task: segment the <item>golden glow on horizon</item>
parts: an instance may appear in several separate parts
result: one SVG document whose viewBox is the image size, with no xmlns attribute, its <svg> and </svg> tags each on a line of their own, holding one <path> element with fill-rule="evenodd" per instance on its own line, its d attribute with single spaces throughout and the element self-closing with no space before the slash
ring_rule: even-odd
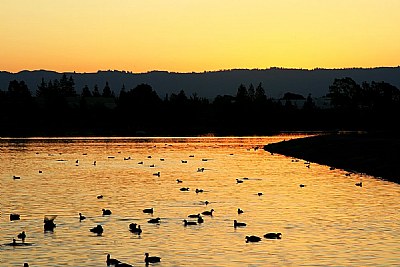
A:
<svg viewBox="0 0 400 267">
<path fill-rule="evenodd" d="M 99 0 L 72 1 L 36 0 L 3 0 L 0 12 L 0 70 L 16 72 L 22 70 L 46 69 L 60 71 L 92 72 L 111 69 L 139 72 L 162 70 L 184 72 L 240 68 L 267 68 L 272 66 L 292 68 L 330 68 L 396 66 L 400 65 L 400 15 L 400 1 L 396 0 L 279 0 L 249 0 L 245 1 L 231 0 L 152 0 L 146 1 L 124 0 L 113 1 Z"/>
</svg>

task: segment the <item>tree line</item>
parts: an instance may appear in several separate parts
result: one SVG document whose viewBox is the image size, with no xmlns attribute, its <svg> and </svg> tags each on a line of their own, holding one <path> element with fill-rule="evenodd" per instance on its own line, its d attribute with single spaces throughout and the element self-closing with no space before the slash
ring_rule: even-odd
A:
<svg viewBox="0 0 400 267">
<path fill-rule="evenodd" d="M 288 92 L 282 99 L 276 100 L 269 96 L 261 83 L 256 86 L 240 84 L 235 95 L 218 95 L 212 100 L 200 97 L 196 94 L 187 96 L 184 90 L 160 97 L 149 84 L 140 84 L 131 89 L 121 88 L 117 96 L 107 82 L 101 90 L 96 84 L 91 90 L 87 85 L 77 93 L 73 78 L 64 74 L 61 78 L 47 81 L 43 79 L 33 95 L 24 81 L 10 81 L 8 89 L 0 92 L 0 121 L 1 125 L 0 136 L 135 136 L 139 135 L 160 136 L 192 136 L 209 134 L 220 135 L 264 135 L 273 134 L 283 131 L 299 131 L 366 130 L 393 131 L 397 128 L 394 120 L 400 113 L 400 91 L 393 85 L 383 82 L 364 82 L 360 85 L 350 78 L 339 78 L 334 80 L 326 95 L 330 100 L 331 106 L 327 108 L 318 107 L 311 96 L 306 97 Z M 303 99 L 301 106 L 295 104 L 297 99 Z"/>
</svg>

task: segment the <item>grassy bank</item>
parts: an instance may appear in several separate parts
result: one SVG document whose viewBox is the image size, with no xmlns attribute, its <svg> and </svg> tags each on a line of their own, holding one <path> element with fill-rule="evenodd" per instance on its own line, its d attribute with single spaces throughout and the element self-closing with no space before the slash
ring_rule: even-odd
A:
<svg viewBox="0 0 400 267">
<path fill-rule="evenodd" d="M 322 135 L 297 139 L 266 145 L 264 148 L 267 151 L 294 157 L 321 164 L 352 171 L 364 173 L 398 183 L 400 183 L 400 138 L 397 136 L 378 134 L 353 134 L 336 134 Z"/>
</svg>

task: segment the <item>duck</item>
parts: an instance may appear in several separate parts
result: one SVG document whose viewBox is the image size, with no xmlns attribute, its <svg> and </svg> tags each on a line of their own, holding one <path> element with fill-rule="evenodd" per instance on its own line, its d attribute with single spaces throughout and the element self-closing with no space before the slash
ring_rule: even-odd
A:
<svg viewBox="0 0 400 267">
<path fill-rule="evenodd" d="M 153 173 L 153 176 L 157 176 L 160 177 L 160 172 L 156 172 L 158 173 Z"/>
<path fill-rule="evenodd" d="M 242 209 L 238 208 L 237 210 L 238 214 L 242 214 L 244 211 Z"/>
<path fill-rule="evenodd" d="M 264 235 L 264 238 L 269 239 L 281 239 L 282 235 L 281 233 L 268 233 Z"/>
<path fill-rule="evenodd" d="M 209 210 L 211 211 L 205 211 L 201 213 L 204 215 L 214 216 L 213 215 L 214 209 Z"/>
<path fill-rule="evenodd" d="M 54 222 L 54 218 L 52 219 L 48 219 L 50 218 L 45 217 L 44 222 L 44 230 L 47 231 L 53 231 L 56 226 L 56 224 Z"/>
<path fill-rule="evenodd" d="M 143 161 L 141 161 L 136 164 L 143 164 Z"/>
<path fill-rule="evenodd" d="M 107 254 L 107 258 L 106 260 L 107 266 L 114 265 L 121 263 L 119 260 L 112 258 L 111 258 L 110 254 Z"/>
<path fill-rule="evenodd" d="M 181 160 L 182 163 L 187 163 L 187 160 Z"/>
<path fill-rule="evenodd" d="M 29 267 L 29 264 L 28 263 L 24 263 L 24 267 Z"/>
<path fill-rule="evenodd" d="M 154 211 L 153 208 L 145 208 L 147 209 L 143 209 L 143 213 L 148 213 L 153 214 Z"/>
<path fill-rule="evenodd" d="M 197 172 L 204 172 L 205 168 L 201 167 L 203 168 L 199 168 L 198 167 Z"/>
<path fill-rule="evenodd" d="M 242 227 L 246 226 L 246 223 L 241 222 L 237 222 L 237 220 L 234 220 L 234 228 L 238 227 Z"/>
<path fill-rule="evenodd" d="M 155 166 L 155 164 L 152 164 L 148 167 L 154 168 Z"/>
<path fill-rule="evenodd" d="M 176 179 L 177 184 L 178 183 L 182 183 L 183 181 L 179 179 Z"/>
<path fill-rule="evenodd" d="M 210 202 L 206 200 L 205 202 L 204 200 L 204 204 L 207 206 L 209 203 Z"/>
<path fill-rule="evenodd" d="M 243 183 L 243 180 L 238 179 L 237 177 L 236 179 L 236 183 Z"/>
<path fill-rule="evenodd" d="M 97 226 L 90 229 L 90 231 L 99 235 L 100 235 L 102 234 L 104 230 L 102 226 L 101 225 L 97 225 Z"/>
<path fill-rule="evenodd" d="M 145 261 L 146 265 L 150 263 L 156 263 L 161 261 L 161 258 L 156 256 L 149 256 L 149 253 L 146 252 L 145 255 Z"/>
<path fill-rule="evenodd" d="M 200 213 L 198 214 L 192 214 L 188 215 L 188 218 L 197 218 L 201 217 Z"/>
<path fill-rule="evenodd" d="M 256 194 L 259 196 L 262 196 L 263 194 L 264 193 L 260 192 Z"/>
<path fill-rule="evenodd" d="M 23 231 L 17 235 L 17 238 L 22 240 L 22 242 L 24 242 L 26 237 L 25 231 Z"/>
<path fill-rule="evenodd" d="M 189 187 L 182 187 L 184 188 L 180 188 L 180 191 L 189 191 Z"/>
<path fill-rule="evenodd" d="M 10 221 L 19 220 L 20 220 L 20 216 L 21 215 L 17 214 L 13 213 L 15 214 L 10 214 Z"/>
<path fill-rule="evenodd" d="M 307 185 L 301 184 L 298 186 L 302 188 L 306 186 Z"/>
<path fill-rule="evenodd" d="M 107 209 L 102 209 L 103 215 L 103 216 L 106 215 L 111 215 L 112 214 L 111 210 Z"/>
<path fill-rule="evenodd" d="M 148 220 L 148 223 L 154 223 L 155 224 L 160 223 L 160 218 L 158 217 L 156 218 L 155 218 Z"/>
<path fill-rule="evenodd" d="M 195 192 L 197 193 L 201 193 L 205 191 L 202 189 L 196 189 Z"/>
<path fill-rule="evenodd" d="M 183 220 L 184 226 L 193 225 L 197 225 L 197 222 L 192 221 L 188 221 L 185 219 Z"/>
<path fill-rule="evenodd" d="M 14 180 L 19 179 L 20 179 L 20 176 L 15 176 L 14 174 L 13 178 Z"/>
<path fill-rule="evenodd" d="M 135 227 L 133 228 L 130 227 L 130 231 L 133 233 L 140 235 L 142 232 L 141 226 L 139 224 L 136 228 L 136 223 L 135 225 L 134 223 Z"/>
<path fill-rule="evenodd" d="M 79 213 L 79 220 L 81 221 L 86 219 L 87 218 L 83 215 L 81 214 L 83 213 Z"/>
<path fill-rule="evenodd" d="M 201 224 L 199 223 L 204 223 L 204 220 L 200 215 L 197 220 L 198 223 Z"/>
<path fill-rule="evenodd" d="M 246 243 L 251 242 L 257 242 L 261 241 L 261 238 L 257 236 L 251 235 L 253 236 L 246 236 L 245 239 L 246 239 Z"/>
<path fill-rule="evenodd" d="M 362 187 L 362 182 L 358 182 L 360 183 L 355 183 L 356 186 Z"/>
</svg>

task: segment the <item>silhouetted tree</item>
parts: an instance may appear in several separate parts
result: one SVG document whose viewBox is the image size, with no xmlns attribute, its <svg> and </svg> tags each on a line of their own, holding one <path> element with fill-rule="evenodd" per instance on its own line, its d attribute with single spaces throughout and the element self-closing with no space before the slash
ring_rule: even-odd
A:
<svg viewBox="0 0 400 267">
<path fill-rule="evenodd" d="M 349 77 L 339 79 L 335 79 L 333 83 L 329 88 L 329 93 L 328 95 L 331 99 L 331 104 L 336 108 L 355 108 L 360 104 L 362 96 L 361 92 L 361 88 L 354 80 Z"/>
<path fill-rule="evenodd" d="M 91 97 L 92 95 L 92 94 L 88 86 L 86 85 L 85 85 L 82 90 L 81 96 L 84 97 Z"/>
<path fill-rule="evenodd" d="M 100 97 L 101 96 L 99 91 L 97 83 L 96 85 L 95 83 L 94 88 L 92 95 L 95 97 Z"/>
<path fill-rule="evenodd" d="M 248 100 L 248 92 L 246 88 L 242 83 L 238 88 L 236 96 L 236 99 L 237 103 L 246 103 Z"/>
<path fill-rule="evenodd" d="M 253 85 L 252 82 L 249 86 L 248 91 L 248 98 L 250 102 L 254 102 L 255 98 L 255 90 Z"/>
<path fill-rule="evenodd" d="M 110 87 L 109 86 L 108 82 L 106 82 L 106 84 L 103 90 L 102 96 L 105 97 L 113 97 L 113 92 L 112 92 Z"/>
</svg>

